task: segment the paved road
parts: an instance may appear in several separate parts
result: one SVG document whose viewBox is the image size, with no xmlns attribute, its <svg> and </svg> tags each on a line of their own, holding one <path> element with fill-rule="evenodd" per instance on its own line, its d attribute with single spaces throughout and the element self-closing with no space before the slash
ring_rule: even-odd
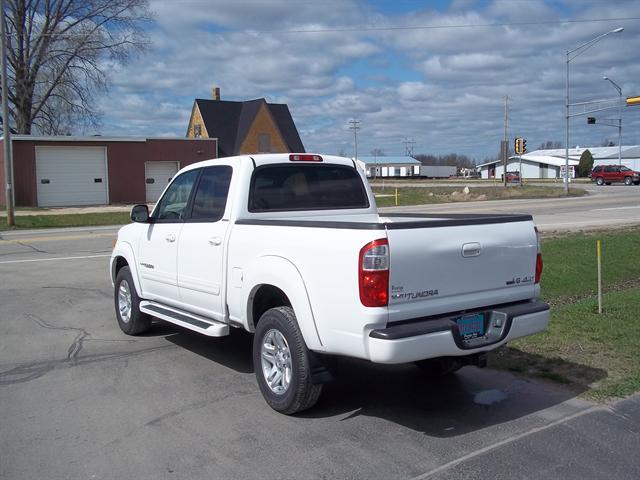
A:
<svg viewBox="0 0 640 480">
<path fill-rule="evenodd" d="M 610 407 L 592 405 L 557 385 L 517 377 L 507 373 L 467 367 L 451 378 L 437 381 L 427 380 L 412 366 L 379 366 L 355 360 L 334 359 L 336 382 L 327 385 L 317 408 L 297 417 L 285 417 L 270 410 L 261 398 L 251 366 L 251 336 L 238 332 L 227 338 L 210 339 L 158 322 L 146 336 L 131 338 L 118 331 L 106 266 L 113 230 L 99 228 L 5 234 L 0 242 L 0 466 L 1 479 L 117 479 L 222 478 L 226 479 L 333 478 L 376 479 L 447 478 L 639 478 L 640 396 Z"/>
<path fill-rule="evenodd" d="M 617 185 L 602 187 L 591 185 L 582 186 L 590 192 L 589 196 L 562 198 L 471 202 L 402 207 L 394 207 L 382 208 L 380 212 L 435 213 L 531 213 L 539 229 L 546 232 L 588 230 L 640 224 L 640 187 Z"/>
</svg>

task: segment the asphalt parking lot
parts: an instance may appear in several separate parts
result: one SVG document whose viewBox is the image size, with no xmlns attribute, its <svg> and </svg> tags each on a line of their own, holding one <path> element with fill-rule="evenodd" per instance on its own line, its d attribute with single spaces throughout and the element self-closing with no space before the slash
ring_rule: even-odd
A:
<svg viewBox="0 0 640 480">
<path fill-rule="evenodd" d="M 126 337 L 116 324 L 107 264 L 114 230 L 97 228 L 1 235 L 0 240 L 0 462 L 0 479 L 148 479 L 181 478 L 261 479 L 350 478 L 356 479 L 475 478 L 640 478 L 637 448 L 640 443 L 640 396 L 608 406 L 594 405 L 555 384 L 521 378 L 505 373 L 467 366 L 451 379 L 426 380 L 414 366 L 380 366 L 353 360 L 333 359 L 337 379 L 327 386 L 317 407 L 293 418 L 270 411 L 260 396 L 251 365 L 251 336 L 240 331 L 222 339 L 210 339 L 158 322 L 146 336 Z"/>
</svg>

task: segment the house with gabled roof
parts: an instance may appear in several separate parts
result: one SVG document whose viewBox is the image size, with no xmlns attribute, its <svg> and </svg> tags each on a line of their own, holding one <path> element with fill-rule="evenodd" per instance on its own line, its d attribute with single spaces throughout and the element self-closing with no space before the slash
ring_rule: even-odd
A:
<svg viewBox="0 0 640 480">
<path fill-rule="evenodd" d="M 268 103 L 264 98 L 247 101 L 221 101 L 219 88 L 213 88 L 212 99 L 195 99 L 192 109 L 186 136 L 190 138 L 217 138 L 219 158 L 243 154 L 268 153 L 285 153 L 289 152 L 304 153 L 305 150 L 287 104 Z"/>
</svg>

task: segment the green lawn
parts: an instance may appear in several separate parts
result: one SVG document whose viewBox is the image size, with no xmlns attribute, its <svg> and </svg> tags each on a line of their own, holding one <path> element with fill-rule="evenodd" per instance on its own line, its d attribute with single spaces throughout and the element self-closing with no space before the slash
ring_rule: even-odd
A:
<svg viewBox="0 0 640 480">
<path fill-rule="evenodd" d="M 575 298 L 594 295 L 597 291 L 596 239 L 602 240 L 603 283 L 607 292 L 624 286 L 628 283 L 640 282 L 640 227 L 622 232 L 605 232 L 586 234 L 576 234 L 558 238 L 543 239 L 543 254 L 544 268 L 541 286 L 543 299 L 551 302 L 570 301 Z"/>
<path fill-rule="evenodd" d="M 584 393 L 587 398 L 605 400 L 611 397 L 621 397 L 640 391 L 640 288 L 631 289 L 609 293 L 603 296 L 603 314 L 597 314 L 597 301 L 592 299 L 554 308 L 549 328 L 542 333 L 512 342 L 508 348 L 498 351 L 491 361 L 492 366 L 546 378 L 566 384 Z"/>
<path fill-rule="evenodd" d="M 429 204 L 463 201 L 476 201 L 506 199 L 555 198 L 566 196 L 564 190 L 561 186 L 554 187 L 540 186 L 523 186 L 511 185 L 506 188 L 502 186 L 487 186 L 470 188 L 468 194 L 463 193 L 464 185 L 457 187 L 398 187 L 398 206 Z M 373 189 L 376 196 L 377 207 L 384 207 L 395 206 L 395 187 L 382 187 L 376 185 Z M 581 196 L 585 194 L 585 190 L 578 188 L 573 188 L 569 191 L 571 196 Z"/>
<path fill-rule="evenodd" d="M 130 216 L 129 212 L 106 212 L 104 213 L 96 213 L 74 214 L 52 215 L 41 215 L 15 216 L 16 229 L 54 228 L 84 226 L 119 225 L 130 223 Z M 0 216 L 0 230 L 8 230 L 6 216 Z"/>
<path fill-rule="evenodd" d="M 544 271 L 542 279 L 542 297 L 552 305 L 550 326 L 545 332 L 513 342 L 493 355 L 490 360 L 490 366 L 549 379 L 566 384 L 588 398 L 601 401 L 614 397 L 622 397 L 640 390 L 640 227 L 626 231 L 591 234 L 579 234 L 545 240 L 543 244 Z M 602 239 L 604 296 L 602 314 L 597 314 L 596 285 L 596 239 Z"/>
</svg>

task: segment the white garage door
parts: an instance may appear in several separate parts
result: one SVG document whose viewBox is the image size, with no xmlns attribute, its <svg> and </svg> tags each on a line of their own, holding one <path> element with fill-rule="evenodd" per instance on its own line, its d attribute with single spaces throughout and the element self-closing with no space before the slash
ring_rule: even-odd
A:
<svg viewBox="0 0 640 480">
<path fill-rule="evenodd" d="M 155 203 L 159 198 L 161 194 L 169 182 L 178 171 L 178 162 L 172 162 L 159 161 L 155 162 L 145 162 L 145 178 L 146 200 L 147 203 Z"/>
<path fill-rule="evenodd" d="M 36 147 L 36 174 L 38 206 L 47 206 L 99 205 L 108 203 L 108 189 L 106 159 L 106 151 L 104 147 Z"/>
</svg>

